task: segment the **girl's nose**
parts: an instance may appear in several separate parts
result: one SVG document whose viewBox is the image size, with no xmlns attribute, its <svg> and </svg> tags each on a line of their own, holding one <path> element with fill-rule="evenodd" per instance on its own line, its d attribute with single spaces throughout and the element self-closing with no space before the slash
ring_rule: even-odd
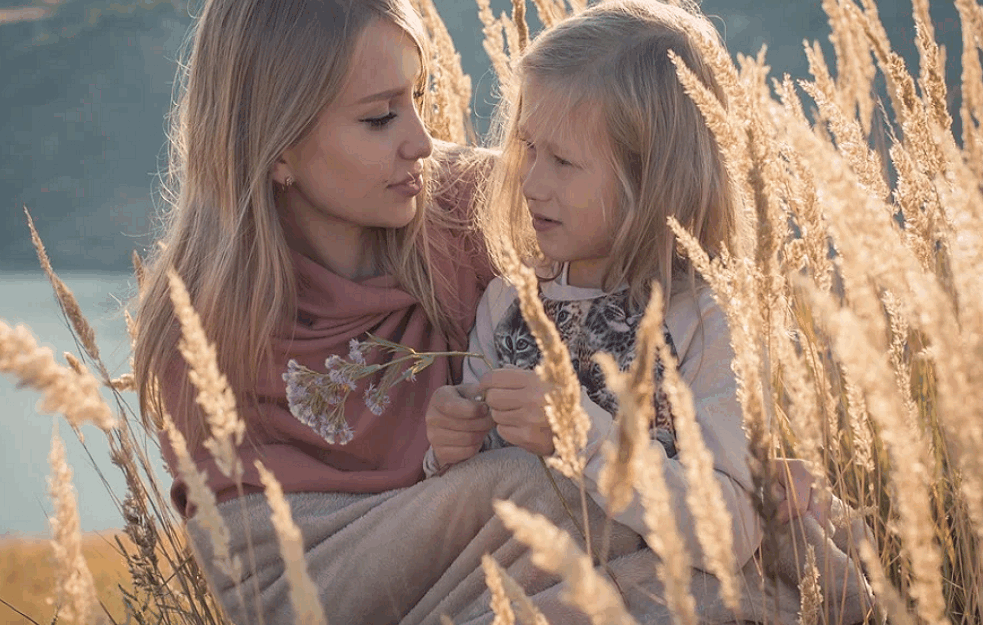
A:
<svg viewBox="0 0 983 625">
<path fill-rule="evenodd" d="M 541 172 L 541 167 L 536 159 L 529 159 L 527 162 L 523 180 L 522 189 L 523 194 L 527 201 L 533 201 L 542 202 L 549 199 L 549 188 L 544 177 Z"/>
</svg>

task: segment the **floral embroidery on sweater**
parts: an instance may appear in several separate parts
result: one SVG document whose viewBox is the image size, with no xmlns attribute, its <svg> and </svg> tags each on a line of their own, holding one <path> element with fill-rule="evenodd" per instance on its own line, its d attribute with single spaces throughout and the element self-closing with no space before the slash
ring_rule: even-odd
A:
<svg viewBox="0 0 983 625">
<path fill-rule="evenodd" d="M 618 404 L 616 396 L 606 387 L 602 371 L 592 358 L 597 352 L 606 352 L 612 355 L 622 371 L 626 370 L 635 358 L 635 338 L 638 325 L 644 312 L 629 312 L 629 294 L 626 289 L 618 292 L 587 300 L 554 300 L 541 296 L 546 314 L 553 322 L 570 353 L 572 363 L 581 384 L 592 401 L 612 415 L 617 414 Z M 494 345 L 499 365 L 509 364 L 532 370 L 540 361 L 542 356 L 533 336 L 522 316 L 517 301 L 512 303 L 494 330 Z M 671 408 L 662 384 L 664 368 L 663 364 L 657 357 L 654 374 L 655 392 L 653 397 L 655 417 L 650 429 L 651 436 L 661 443 L 669 457 L 676 456 L 675 433 Z M 674 357 L 678 357 L 667 327 L 663 324 L 664 337 Z"/>
</svg>

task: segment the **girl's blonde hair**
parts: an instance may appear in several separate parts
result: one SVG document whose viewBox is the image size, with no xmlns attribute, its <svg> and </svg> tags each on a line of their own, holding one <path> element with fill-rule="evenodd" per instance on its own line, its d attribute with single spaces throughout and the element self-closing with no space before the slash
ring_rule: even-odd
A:
<svg viewBox="0 0 983 625">
<path fill-rule="evenodd" d="M 498 269 L 504 269 L 504 242 L 510 242 L 526 261 L 543 262 L 522 192 L 523 148 L 518 127 L 520 116 L 567 133 L 574 120 L 595 119 L 597 123 L 578 128 L 580 141 L 589 142 L 611 165 L 617 180 L 616 228 L 603 285 L 606 291 L 628 283 L 634 306 L 645 306 L 652 281 L 658 282 L 669 300 L 673 279 L 688 275 L 692 282 L 695 274 L 687 259 L 675 252 L 674 237 L 666 222 L 671 215 L 693 234 L 712 255 L 731 239 L 735 223 L 735 202 L 721 153 L 698 108 L 682 88 L 668 53 L 671 49 L 724 103 L 724 96 L 696 42 L 696 36 L 720 40 L 713 26 L 700 14 L 654 0 L 611 0 L 583 11 L 538 36 L 518 62 L 496 114 L 498 144 L 503 150 L 483 200 L 481 219 L 489 251 Z M 554 97 L 532 109 L 521 98 L 522 84 L 530 79 Z"/>
<path fill-rule="evenodd" d="M 247 400 L 271 351 L 272 337 L 286 334 L 295 315 L 296 287 L 289 249 L 279 222 L 271 171 L 280 155 L 310 132 L 320 112 L 338 96 L 351 69 L 352 54 L 365 27 L 380 19 L 404 30 L 418 46 L 423 66 L 419 87 L 427 87 L 430 57 L 424 26 L 407 0 L 207 0 L 192 32 L 190 50 L 178 78 L 179 97 L 171 114 L 169 166 L 163 187 L 167 207 L 161 240 L 148 262 L 138 307 L 134 366 L 142 410 L 160 412 L 163 406 L 155 380 L 162 377 L 177 357 L 178 328 L 168 294 L 167 268 L 174 267 L 186 285 L 209 339 L 216 344 L 219 363 L 240 401 Z M 429 269 L 435 239 L 427 234 L 442 219 L 426 192 L 417 199 L 420 209 L 406 228 L 375 230 L 375 247 L 383 268 L 420 302 L 439 332 L 452 332 L 450 317 L 438 299 L 448 280 Z M 192 449 L 204 438 L 203 424 L 194 420 L 183 427 Z M 186 378 L 179 395 L 188 414 L 195 414 Z M 423 117 L 427 123 L 431 109 L 424 94 Z M 430 182 L 430 162 L 423 175 Z"/>
</svg>

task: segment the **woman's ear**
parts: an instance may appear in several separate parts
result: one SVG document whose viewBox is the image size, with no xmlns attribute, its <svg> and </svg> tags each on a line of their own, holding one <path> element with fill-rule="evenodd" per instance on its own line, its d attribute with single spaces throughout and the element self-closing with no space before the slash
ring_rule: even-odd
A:
<svg viewBox="0 0 983 625">
<path fill-rule="evenodd" d="M 273 181 L 282 186 L 290 186 L 294 179 L 289 166 L 286 162 L 284 158 L 281 157 L 273 166 L 271 174 Z"/>
</svg>

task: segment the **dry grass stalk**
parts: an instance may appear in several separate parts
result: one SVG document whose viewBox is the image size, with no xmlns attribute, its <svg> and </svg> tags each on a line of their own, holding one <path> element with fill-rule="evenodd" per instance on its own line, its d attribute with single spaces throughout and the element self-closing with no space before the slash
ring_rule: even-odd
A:
<svg viewBox="0 0 983 625">
<path fill-rule="evenodd" d="M 627 625 L 637 623 L 627 611 L 616 588 L 593 567 L 592 559 L 585 554 L 568 534 L 554 525 L 546 517 L 525 511 L 507 501 L 495 501 L 494 506 L 497 514 L 520 542 L 526 544 L 532 552 L 532 562 L 541 569 L 563 577 L 566 587 L 562 596 L 565 601 L 583 611 L 595 625 Z"/>
<path fill-rule="evenodd" d="M 942 128 L 950 128 L 952 121 L 947 108 L 947 90 L 945 82 L 945 72 L 943 55 L 934 37 L 934 30 L 929 12 L 929 0 L 913 0 L 914 18 L 916 33 L 915 41 L 920 55 L 920 71 L 919 84 L 935 122 Z"/>
<path fill-rule="evenodd" d="M 628 372 L 621 372 L 613 358 L 605 353 L 596 354 L 595 358 L 604 373 L 607 386 L 617 395 L 619 404 L 618 446 L 604 445 L 605 462 L 599 481 L 599 491 L 606 499 L 609 513 L 615 514 L 627 504 L 637 488 L 643 506 L 645 523 L 650 530 L 646 537 L 647 543 L 661 559 L 656 571 L 665 586 L 667 604 L 679 625 L 696 625 L 695 605 L 689 590 L 691 576 L 690 557 L 679 534 L 674 509 L 679 503 L 672 500 L 665 483 L 661 456 L 651 450 L 647 419 L 652 414 L 652 393 L 644 391 L 645 383 L 636 381 L 646 369 L 636 366 L 638 359 L 649 353 L 649 358 L 656 353 L 651 335 L 644 338 L 641 323 L 638 334 L 638 355 Z M 656 324 L 656 331 L 661 334 L 661 297 L 657 307 L 651 299 L 642 323 Z"/>
<path fill-rule="evenodd" d="M 218 569 L 232 580 L 238 582 L 241 577 L 241 563 L 238 556 L 232 556 L 229 549 L 230 536 L 228 529 L 219 511 L 213 491 L 207 486 L 204 474 L 198 470 L 188 450 L 185 438 L 175 426 L 169 415 L 162 414 L 163 428 L 177 460 L 177 473 L 187 485 L 189 499 L 196 508 L 195 518 L 208 532 L 211 539 L 214 556 L 214 563 Z"/>
<path fill-rule="evenodd" d="M 815 78 L 814 82 L 801 82 L 802 86 L 817 103 L 821 115 L 827 120 L 836 140 L 839 151 L 846 156 L 868 192 L 875 197 L 886 200 L 890 193 L 882 174 L 883 169 L 880 156 L 868 146 L 865 130 L 860 125 L 856 119 L 851 119 L 836 98 L 836 90 L 818 42 L 805 48 L 811 72 Z"/>
<path fill-rule="evenodd" d="M 515 613 L 520 623 L 524 625 L 549 625 L 545 617 L 525 593 L 519 584 L 490 556 L 486 554 L 482 560 L 483 567 L 495 569 L 503 591 L 510 601 L 515 603 Z"/>
<path fill-rule="evenodd" d="M 522 54 L 529 42 L 529 33 L 526 18 L 526 0 L 512 0 L 513 11 L 512 14 L 512 21 L 515 26 L 517 34 L 517 46 L 511 49 L 514 55 Z"/>
<path fill-rule="evenodd" d="M 98 346 L 95 339 L 95 333 L 88 321 L 82 313 L 79 305 L 74 295 L 64 282 L 55 274 L 30 214 L 25 206 L 24 210 L 31 234 L 32 241 L 41 266 L 53 286 L 57 298 L 62 309 L 72 326 L 84 349 L 96 362 L 101 364 Z"/>
<path fill-rule="evenodd" d="M 828 17 L 831 28 L 830 40 L 833 44 L 837 65 L 837 76 L 835 93 L 840 109 L 847 115 L 852 117 L 856 113 L 864 135 L 869 134 L 874 108 L 872 93 L 872 82 L 876 73 L 876 68 L 873 62 L 869 45 L 861 24 L 854 16 L 856 10 L 852 0 L 823 0 L 822 5 Z"/>
<path fill-rule="evenodd" d="M 844 386 L 844 398 L 846 402 L 851 447 L 853 452 L 853 461 L 866 471 L 870 472 L 874 471 L 874 463 L 873 434 L 871 430 L 869 415 L 863 389 L 855 382 L 855 374 L 846 364 L 843 368 Z"/>
<path fill-rule="evenodd" d="M 566 17 L 567 12 L 562 0 L 533 0 L 534 5 L 536 6 L 538 15 L 541 22 L 546 29 L 550 28 Z"/>
<path fill-rule="evenodd" d="M 972 167 L 977 178 L 983 178 L 983 68 L 980 61 L 980 52 L 983 47 L 983 11 L 975 0 L 956 0 L 955 4 L 962 24 L 962 42 L 961 63 L 962 69 L 960 118 L 962 125 L 962 137 L 967 163 Z"/>
<path fill-rule="evenodd" d="M 138 290 L 142 290 L 145 274 L 145 267 L 142 259 L 138 252 L 134 250 L 131 255 L 131 261 L 133 266 L 135 279 L 136 279 Z"/>
<path fill-rule="evenodd" d="M 903 550 L 911 562 L 911 573 L 914 580 L 910 590 L 911 596 L 917 600 L 920 615 L 928 623 L 943 623 L 945 606 L 941 585 L 941 555 L 934 538 L 934 525 L 929 495 L 930 487 L 928 445 L 919 431 L 909 425 L 903 417 L 903 408 L 897 398 L 890 390 L 894 388 L 894 377 L 883 349 L 871 341 L 871 334 L 854 312 L 848 309 L 837 310 L 826 297 L 811 291 L 812 307 L 827 321 L 835 355 L 856 374 L 856 381 L 865 391 L 871 417 L 878 423 L 880 435 L 886 445 L 895 469 L 891 475 L 894 488 L 894 498 L 900 518 L 898 532 L 904 541 Z"/>
<path fill-rule="evenodd" d="M 521 312 L 533 335 L 543 356 L 541 364 L 536 367 L 537 374 L 550 386 L 544 410 L 553 433 L 554 455 L 547 460 L 548 464 L 569 478 L 582 483 L 582 475 L 586 461 L 582 453 L 587 441 L 590 421 L 581 404 L 581 388 L 579 380 L 573 368 L 567 347 L 563 342 L 555 326 L 546 314 L 539 296 L 538 281 L 532 269 L 521 263 L 513 251 L 507 269 L 508 278 L 516 288 Z"/>
<path fill-rule="evenodd" d="M 515 625 L 515 614 L 512 609 L 510 601 L 503 584 L 499 566 L 489 554 L 483 554 L 482 559 L 482 567 L 485 574 L 486 584 L 490 592 L 490 606 L 494 614 L 492 625 Z"/>
<path fill-rule="evenodd" d="M 272 511 L 272 520 L 277 536 L 290 590 L 290 598 L 294 613 L 294 622 L 306 625 L 326 625 L 327 621 L 318 594 L 317 588 L 309 574 L 305 560 L 302 536 L 292 518 L 289 505 L 284 498 L 282 488 L 273 474 L 264 467 L 260 461 L 255 462 L 265 489 L 266 496 Z"/>
<path fill-rule="evenodd" d="M 490 59 L 500 84 L 507 84 L 512 74 L 511 62 L 509 56 L 506 52 L 506 44 L 503 33 L 504 25 L 500 20 L 495 18 L 490 7 L 490 0 L 476 0 L 478 8 L 478 14 L 483 26 L 483 46 Z"/>
<path fill-rule="evenodd" d="M 820 584 L 820 573 L 817 566 L 815 550 L 811 544 L 806 546 L 806 556 L 805 573 L 798 585 L 801 603 L 799 615 L 801 625 L 818 625 L 823 603 L 823 597 Z"/>
<path fill-rule="evenodd" d="M 63 414 L 76 431 L 86 422 L 92 422 L 105 431 L 111 430 L 117 423 L 109 407 L 100 394 L 100 383 L 92 374 L 85 370 L 81 373 L 57 363 L 50 348 L 39 346 L 27 327 L 22 325 L 12 328 L 0 319 L 0 372 L 15 374 L 22 384 L 40 391 L 43 396 L 37 407 L 42 412 Z"/>
<path fill-rule="evenodd" d="M 908 322 L 902 311 L 902 306 L 899 298 L 890 291 L 886 291 L 882 298 L 889 319 L 891 335 L 890 350 L 890 355 L 895 374 L 899 394 L 905 410 L 905 416 L 909 423 L 914 427 L 917 423 L 918 408 L 913 397 L 911 386 L 912 375 L 911 366 L 906 351 L 911 339 Z"/>
<path fill-rule="evenodd" d="M 71 369 L 78 375 L 85 375 L 86 370 L 84 366 L 79 359 L 69 352 L 63 352 L 63 356 Z"/>
<path fill-rule="evenodd" d="M 238 478 L 242 473 L 242 467 L 236 450 L 242 442 L 245 431 L 245 423 L 239 419 L 235 403 L 235 397 L 224 374 L 219 371 L 214 345 L 209 342 L 183 282 L 174 270 L 169 270 L 170 293 L 176 315 L 181 325 L 182 337 L 178 346 L 189 367 L 188 376 L 198 391 L 196 401 L 203 410 L 211 431 L 211 436 L 204 444 L 215 458 L 218 467 L 226 476 Z"/>
<path fill-rule="evenodd" d="M 438 116 L 434 123 L 433 135 L 437 138 L 459 144 L 466 144 L 469 139 L 470 120 L 471 82 L 470 77 L 463 72 L 460 55 L 456 50 L 452 39 L 432 0 L 414 0 L 414 4 L 421 16 L 431 38 L 436 61 L 433 96 L 437 107 Z"/>
<path fill-rule="evenodd" d="M 679 375 L 677 364 L 661 332 L 652 332 L 652 345 L 664 367 L 663 387 L 672 407 L 675 428 L 678 438 L 679 458 L 685 470 L 688 484 L 686 500 L 695 521 L 706 569 L 720 579 L 722 597 L 729 608 L 735 612 L 740 610 L 739 591 L 731 530 L 732 519 L 724 501 L 720 486 L 714 475 L 714 462 L 712 454 L 706 448 L 695 413 L 691 392 Z M 652 284 L 653 293 L 650 305 L 661 311 L 664 304 L 658 285 Z"/>
<path fill-rule="evenodd" d="M 820 396 L 816 386 L 816 379 L 806 363 L 804 355 L 798 353 L 794 342 L 798 337 L 788 336 L 783 340 L 776 341 L 773 345 L 779 362 L 784 391 L 788 396 L 788 405 L 786 409 L 794 437 L 793 442 L 795 455 L 811 462 L 815 466 L 822 466 L 821 451 L 824 427 Z"/>
<path fill-rule="evenodd" d="M 889 38 L 879 17 L 879 13 L 875 0 L 861 0 L 862 11 L 851 2 L 846 2 L 842 5 L 852 20 L 864 31 L 870 45 L 870 49 L 883 68 L 891 50 Z M 884 71 L 884 75 L 887 85 L 887 90 L 898 124 L 903 124 L 905 120 L 906 110 L 899 98 L 899 90 L 893 74 Z"/>
<path fill-rule="evenodd" d="M 132 373 L 125 373 L 111 381 L 109 385 L 118 392 L 131 391 L 136 391 L 137 389 L 134 377 Z"/>
<path fill-rule="evenodd" d="M 75 490 L 72 484 L 72 471 L 66 460 L 65 448 L 55 426 L 53 432 L 50 456 L 51 474 L 49 481 L 49 492 L 55 508 L 54 516 L 50 520 L 54 557 L 58 563 L 56 587 L 60 606 L 59 617 L 66 621 L 87 625 L 105 621 L 97 612 L 99 603 L 96 594 L 92 574 L 82 553 L 82 541 Z"/>
<path fill-rule="evenodd" d="M 915 625 L 916 621 L 909 612 L 905 601 L 887 579 L 883 566 L 879 560 L 873 546 L 862 541 L 859 545 L 859 554 L 864 564 L 867 577 L 878 600 L 879 607 L 885 611 L 891 625 Z"/>
<path fill-rule="evenodd" d="M 944 242 L 947 230 L 943 226 L 944 214 L 937 195 L 934 191 L 932 182 L 926 174 L 918 168 L 913 158 L 903 145 L 897 143 L 890 148 L 890 155 L 897 173 L 894 195 L 895 206 L 901 210 L 905 220 L 904 238 L 906 243 L 918 259 L 926 272 L 934 272 L 938 261 L 936 248 L 940 242 Z"/>
<path fill-rule="evenodd" d="M 674 508 L 680 504 L 673 500 L 666 486 L 661 457 L 649 448 L 644 448 L 640 454 L 637 472 L 636 484 L 644 509 L 644 519 L 648 532 L 645 537 L 647 543 L 660 558 L 660 562 L 656 565 L 657 573 L 665 588 L 665 600 L 676 625 L 697 625 L 696 606 L 690 590 L 690 584 L 692 577 L 691 558 L 679 533 Z"/>
<path fill-rule="evenodd" d="M 599 491 L 605 497 L 608 512 L 614 516 L 624 509 L 633 498 L 636 472 L 640 459 L 641 449 L 650 444 L 649 429 L 655 417 L 653 399 L 654 391 L 654 370 L 657 345 L 655 335 L 662 336 L 663 319 L 661 292 L 654 288 L 636 334 L 636 357 L 626 372 L 622 373 L 611 355 L 602 352 L 594 356 L 604 375 L 606 384 L 618 397 L 618 444 L 616 448 L 605 446 L 606 461 L 599 478 Z"/>
</svg>

